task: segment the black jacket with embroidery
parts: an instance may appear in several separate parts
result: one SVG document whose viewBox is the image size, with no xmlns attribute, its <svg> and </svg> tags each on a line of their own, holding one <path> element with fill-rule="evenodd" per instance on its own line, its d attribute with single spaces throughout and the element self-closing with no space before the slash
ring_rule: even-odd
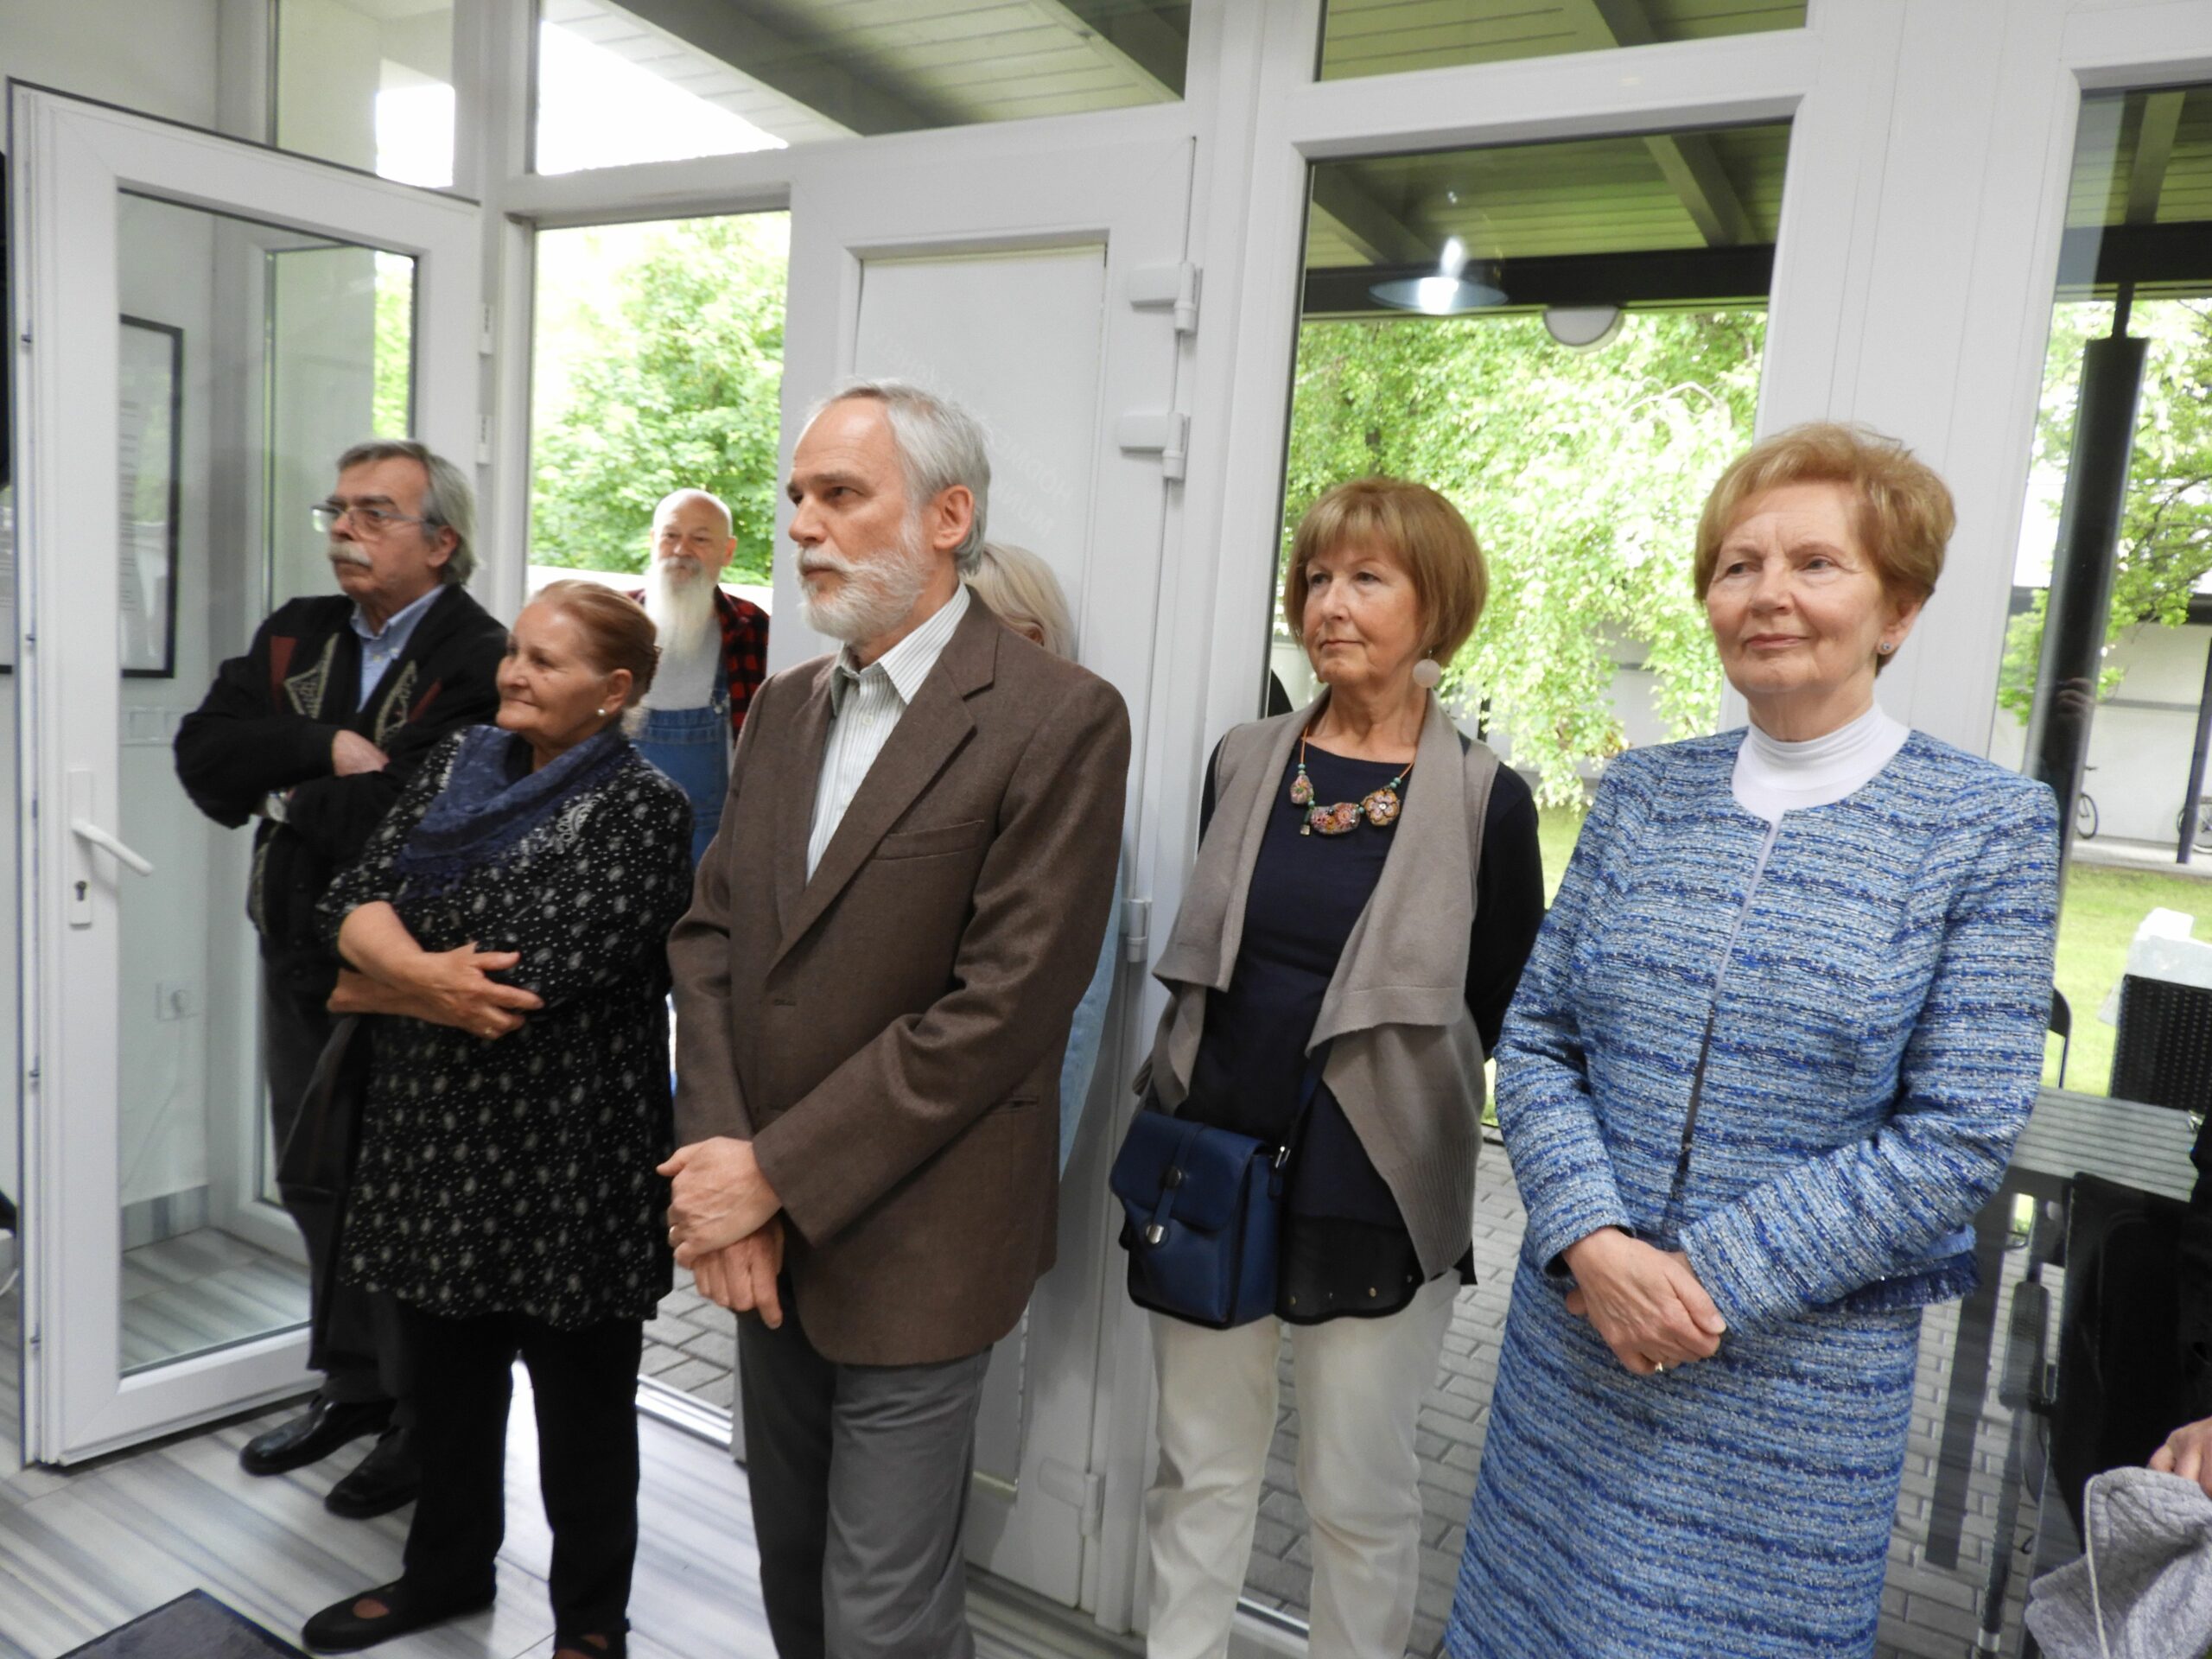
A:
<svg viewBox="0 0 2212 1659">
<path fill-rule="evenodd" d="M 336 962 L 315 933 L 315 906 L 334 875 L 353 861 L 429 751 L 454 729 L 492 721 L 499 706 L 496 677 L 506 631 L 460 587 L 448 586 L 420 621 L 364 705 L 357 706 L 360 658 L 352 601 L 340 594 L 300 599 L 279 607 L 257 630 L 247 655 L 225 661 L 200 707 L 180 724 L 174 748 L 179 780 L 199 810 L 225 827 L 239 827 L 260 811 L 270 795 L 289 791 L 282 823 L 263 819 L 257 831 L 248 906 L 267 960 L 305 994 L 326 994 L 335 980 Z M 385 750 L 390 764 L 381 772 L 339 778 L 332 772 L 331 744 L 340 729 L 356 732 Z"/>
</svg>

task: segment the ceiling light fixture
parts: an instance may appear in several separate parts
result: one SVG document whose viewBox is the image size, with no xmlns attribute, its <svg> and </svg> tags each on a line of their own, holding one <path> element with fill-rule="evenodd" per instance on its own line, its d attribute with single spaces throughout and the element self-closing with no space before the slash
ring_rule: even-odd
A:
<svg viewBox="0 0 2212 1659">
<path fill-rule="evenodd" d="M 1507 302 L 1507 295 L 1494 282 L 1465 276 L 1470 258 L 1463 241 L 1454 235 L 1445 242 L 1436 275 L 1389 279 L 1370 286 L 1369 296 L 1382 306 L 1438 316 L 1454 315 L 1497 307 Z M 1495 264 L 1481 268 L 1484 276 L 1496 276 Z"/>
<path fill-rule="evenodd" d="M 1593 351 L 1611 340 L 1620 330 L 1624 313 L 1620 306 L 1608 304 L 1570 307 L 1548 307 L 1542 315 L 1545 326 L 1551 337 L 1561 346 L 1573 351 Z"/>
</svg>

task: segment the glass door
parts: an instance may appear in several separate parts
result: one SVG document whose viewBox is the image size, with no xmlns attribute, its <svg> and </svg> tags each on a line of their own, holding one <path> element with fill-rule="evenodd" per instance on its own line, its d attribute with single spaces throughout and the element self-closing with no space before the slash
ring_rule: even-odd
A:
<svg viewBox="0 0 2212 1659">
<path fill-rule="evenodd" d="M 17 652 L 24 789 L 20 912 L 24 920 L 26 1456 L 67 1463 L 303 1388 L 308 1292 L 304 1251 L 276 1197 L 259 1032 L 260 960 L 246 912 L 251 837 L 197 812 L 177 781 L 170 744 L 224 660 L 242 654 L 271 607 L 332 586 L 307 510 L 328 490 L 335 456 L 362 438 L 416 435 L 453 455 L 473 453 L 479 215 L 472 205 L 19 86 L 13 90 L 17 321 L 24 335 Z"/>
</svg>

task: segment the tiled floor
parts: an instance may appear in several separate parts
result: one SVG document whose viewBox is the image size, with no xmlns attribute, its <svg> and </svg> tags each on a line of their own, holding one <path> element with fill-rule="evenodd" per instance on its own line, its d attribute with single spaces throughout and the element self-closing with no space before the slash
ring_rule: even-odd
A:
<svg viewBox="0 0 2212 1659">
<path fill-rule="evenodd" d="M 409 1511 L 363 1523 L 329 1517 L 321 1500 L 350 1460 L 342 1457 L 287 1476 L 256 1480 L 239 1471 L 236 1454 L 246 1438 L 283 1417 L 281 1411 L 64 1473 L 34 1469 L 0 1480 L 0 1659 L 49 1659 L 198 1586 L 289 1640 L 309 1613 L 347 1593 L 396 1575 Z M 641 1549 L 632 1604 L 631 1652 L 639 1659 L 773 1659 L 761 1606 L 756 1548 L 742 1473 L 722 1451 L 651 1420 L 642 1420 Z M 499 1564 L 499 1599 L 493 1610 L 377 1649 L 387 1659 L 546 1659 L 553 1649 L 544 1583 L 550 1545 L 537 1494 L 535 1436 L 526 1379 L 519 1376 L 507 1447 L 507 1540 Z M 1133 1645 L 1063 1629 L 1052 1609 L 1003 1586 L 977 1582 L 969 1595 L 979 1659 L 1130 1659 Z"/>
<path fill-rule="evenodd" d="M 640 1369 L 643 1375 L 723 1412 L 732 1409 L 735 1340 L 734 1316 L 702 1298 L 690 1286 L 690 1274 L 678 1270 L 678 1287 L 662 1301 L 657 1317 L 645 1327 L 645 1343 Z"/>
<path fill-rule="evenodd" d="M 1512 1268 L 1525 1220 L 1501 1148 L 1492 1146 L 1479 1165 L 1474 1253 L 1479 1283 L 1459 1296 L 1436 1383 L 1421 1408 L 1418 1441 L 1422 1459 L 1425 1520 L 1422 1577 L 1409 1651 L 1424 1658 L 1438 1653 L 1459 1563 L 1466 1516 L 1480 1457 Z M 1932 1310 L 1923 1323 L 1917 1396 L 1902 1501 L 1893 1535 L 1878 1659 L 1960 1659 L 1974 1641 L 1980 1590 L 1986 1573 L 2011 1413 L 1986 1404 L 1978 1435 L 1958 1571 L 1929 1566 L 1923 1548 L 1956 1320 L 1955 1306 Z M 1287 1342 L 1281 1361 L 1282 1404 L 1245 1592 L 1251 1600 L 1303 1618 L 1311 1573 L 1306 1518 L 1295 1491 L 1297 1412 Z M 2025 1574 L 2012 1575 L 2005 1652 L 2016 1653 Z"/>
<path fill-rule="evenodd" d="M 319 1499 L 348 1459 L 272 1481 L 249 1481 L 236 1471 L 235 1449 L 257 1425 L 242 1424 L 66 1477 L 35 1470 L 0 1484 L 0 1659 L 55 1654 L 198 1583 L 282 1631 L 325 1601 L 395 1568 L 403 1528 L 396 1517 L 365 1525 L 331 1522 Z M 741 1473 L 713 1447 L 647 1422 L 646 1539 L 639 1597 L 641 1656 L 766 1654 Z M 1438 1652 L 1480 1452 L 1510 1268 L 1523 1221 L 1503 1158 L 1492 1147 L 1479 1179 L 1475 1255 L 1481 1284 L 1461 1295 L 1438 1379 L 1421 1412 L 1427 1547 L 1412 1653 Z M 1987 1570 L 2009 1414 L 1984 1408 L 1958 1571 L 1930 1567 L 1923 1549 L 1956 1313 L 1945 1307 L 1925 1320 L 1918 1405 L 1885 1600 L 1880 1659 L 1956 1659 L 1971 1643 L 1979 1588 Z M 500 1609 L 445 1632 L 382 1649 L 397 1659 L 543 1658 L 544 1529 L 535 1502 L 534 1437 L 523 1397 L 510 1445 L 511 1527 Z M 1255 1602 L 1300 1614 L 1311 1574 L 1304 1515 L 1294 1487 L 1297 1406 L 1285 1352 L 1282 1410 L 1247 1590 Z M 649 1328 L 645 1372 L 719 1408 L 730 1403 L 733 1320 L 686 1287 L 672 1293 Z M 0 1364 L 0 1435 L 12 1436 L 17 1410 L 15 1367 Z M 0 1294 L 0 1355 L 15 1351 L 18 1296 Z M 2024 1573 L 2014 1573 L 2005 1652 L 2015 1652 Z M 1002 1652 L 1044 1652 L 1039 1640 L 1002 1633 Z"/>
<path fill-rule="evenodd" d="M 308 1319 L 308 1296 L 305 1268 L 214 1228 L 204 1228 L 125 1251 L 122 1262 L 122 1362 L 126 1372 L 302 1324 Z"/>
</svg>

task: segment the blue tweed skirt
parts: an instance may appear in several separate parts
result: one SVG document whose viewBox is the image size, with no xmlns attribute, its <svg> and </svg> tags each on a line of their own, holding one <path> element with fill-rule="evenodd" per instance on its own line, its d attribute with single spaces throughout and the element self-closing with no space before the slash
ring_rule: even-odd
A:
<svg viewBox="0 0 2212 1659">
<path fill-rule="evenodd" d="M 1648 1379 L 1626 1372 L 1588 1324 L 1565 1313 L 1563 1288 L 1524 1260 L 1516 1275 L 1446 1649 L 1456 1659 L 1861 1659 L 1872 1653 L 1911 1412 L 1920 1316 L 1918 1308 L 1808 1313 L 1777 1328 L 1728 1334 L 1715 1358 Z"/>
</svg>

